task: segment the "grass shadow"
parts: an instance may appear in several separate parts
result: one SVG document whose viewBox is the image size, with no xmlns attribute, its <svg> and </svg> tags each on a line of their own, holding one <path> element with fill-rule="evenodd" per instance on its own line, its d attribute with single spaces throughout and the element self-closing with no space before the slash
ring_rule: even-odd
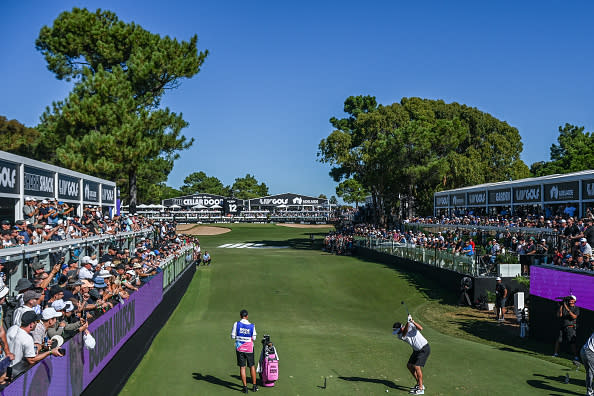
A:
<svg viewBox="0 0 594 396">
<path fill-rule="evenodd" d="M 279 247 L 279 248 L 288 246 L 290 248 L 298 250 L 321 250 L 323 244 L 321 239 L 314 239 L 314 241 L 308 238 L 293 238 L 286 240 L 255 240 L 247 241 L 246 243 L 262 244 L 268 247 Z"/>
<path fill-rule="evenodd" d="M 358 377 L 351 377 L 339 376 L 338 378 L 345 381 L 360 382 L 364 382 L 377 384 L 381 384 L 386 387 L 403 391 L 409 391 L 410 388 L 395 384 L 391 381 L 383 379 L 372 378 Z"/>
<path fill-rule="evenodd" d="M 239 384 L 235 382 L 231 382 L 211 375 L 204 375 L 200 373 L 192 373 L 193 378 L 198 381 L 204 381 L 216 385 L 220 386 L 225 387 L 232 390 L 242 390 L 243 387 Z"/>
<path fill-rule="evenodd" d="M 359 259 L 367 262 L 384 265 L 385 268 L 396 272 L 412 285 L 425 297 L 430 300 L 443 305 L 453 306 L 457 306 L 459 298 L 459 283 L 452 284 L 452 287 L 444 287 L 443 283 L 431 277 L 425 275 L 430 271 L 435 269 L 430 266 L 422 264 L 417 264 L 420 271 L 415 271 L 399 264 L 398 260 L 406 260 L 382 253 L 368 255 L 359 253 L 358 249 L 353 249 L 353 255 Z"/>
<path fill-rule="evenodd" d="M 531 386 L 543 390 L 550 392 L 557 392 L 555 393 L 551 393 L 551 395 L 581 395 L 584 393 L 579 393 L 562 388 L 554 385 L 549 382 L 551 382 L 563 384 L 565 377 L 563 376 L 549 376 L 541 374 L 534 374 L 534 376 L 541 377 L 544 379 L 533 379 L 525 381 Z M 583 380 L 579 380 L 570 378 L 570 384 L 579 386 L 584 384 Z"/>
</svg>

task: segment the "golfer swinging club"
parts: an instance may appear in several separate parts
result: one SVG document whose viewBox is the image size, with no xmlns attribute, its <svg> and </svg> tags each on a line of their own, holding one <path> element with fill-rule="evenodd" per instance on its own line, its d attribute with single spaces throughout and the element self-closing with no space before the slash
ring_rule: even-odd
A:
<svg viewBox="0 0 594 396">
<path fill-rule="evenodd" d="M 408 316 L 408 322 L 403 325 L 399 322 L 394 323 L 393 328 L 393 334 L 397 336 L 403 341 L 407 343 L 412 347 L 413 351 L 408 361 L 407 366 L 413 377 L 416 379 L 417 383 L 410 391 L 411 394 L 420 395 L 424 394 L 425 387 L 423 383 L 423 375 L 422 370 L 430 354 L 430 347 L 427 341 L 421 333 L 422 327 L 413 320 L 410 314 Z"/>
<path fill-rule="evenodd" d="M 240 374 L 243 387 L 242 391 L 247 394 L 248 392 L 246 373 L 246 362 L 250 369 L 253 388 L 251 389 L 255 392 L 258 391 L 258 387 L 256 383 L 256 372 L 254 360 L 254 353 L 253 349 L 256 338 L 256 332 L 255 325 L 248 321 L 248 311 L 244 309 L 240 311 L 241 320 L 234 323 L 231 334 L 231 338 L 235 340 L 236 355 L 237 359 L 237 364 L 240 368 Z"/>
</svg>

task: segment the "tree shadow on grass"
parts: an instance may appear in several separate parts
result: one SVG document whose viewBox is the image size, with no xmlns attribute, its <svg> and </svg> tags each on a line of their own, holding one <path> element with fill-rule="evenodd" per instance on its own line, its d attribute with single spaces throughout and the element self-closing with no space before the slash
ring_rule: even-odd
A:
<svg viewBox="0 0 594 396">
<path fill-rule="evenodd" d="M 192 373 L 193 378 L 198 381 L 203 381 L 208 382 L 212 384 L 222 386 L 234 390 L 242 390 L 242 386 L 236 382 L 232 382 L 224 380 L 220 378 L 215 377 L 211 375 L 204 375 L 200 373 Z"/>
<path fill-rule="evenodd" d="M 543 378 L 543 380 L 539 379 L 527 380 L 527 382 L 530 386 L 547 391 L 557 393 L 551 393 L 551 395 L 581 395 L 584 393 L 579 393 L 565 389 L 555 386 L 556 384 L 562 385 L 564 381 L 565 377 L 563 376 L 549 376 L 535 373 L 534 376 Z M 570 383 L 577 386 L 584 385 L 584 381 L 576 379 L 570 378 Z M 551 384 L 552 381 L 555 384 Z"/>
<path fill-rule="evenodd" d="M 412 285 L 422 294 L 429 299 L 443 305 L 457 306 L 459 296 L 459 282 L 452 283 L 451 287 L 444 286 L 443 281 L 430 277 L 430 272 L 435 270 L 434 267 L 414 262 L 394 256 L 377 252 L 370 251 L 369 249 L 361 249 L 367 252 L 362 254 L 355 249 L 352 255 L 363 261 L 378 264 L 382 264 L 385 268 L 397 273 L 405 279 L 408 283 Z"/>
<path fill-rule="evenodd" d="M 381 384 L 384 386 L 394 389 L 405 391 L 409 391 L 410 388 L 399 385 L 393 383 L 395 382 L 389 380 L 373 378 L 357 377 L 351 377 L 339 376 L 338 378 L 342 380 L 356 382 L 365 382 L 370 383 Z"/>
<path fill-rule="evenodd" d="M 247 243 L 262 244 L 267 247 L 273 247 L 283 248 L 288 246 L 293 249 L 302 250 L 321 250 L 323 244 L 321 239 L 317 238 L 312 242 L 310 238 L 293 238 L 286 240 L 269 240 L 247 241 Z M 316 236 L 324 235 L 326 234 L 320 233 L 310 233 Z"/>
</svg>

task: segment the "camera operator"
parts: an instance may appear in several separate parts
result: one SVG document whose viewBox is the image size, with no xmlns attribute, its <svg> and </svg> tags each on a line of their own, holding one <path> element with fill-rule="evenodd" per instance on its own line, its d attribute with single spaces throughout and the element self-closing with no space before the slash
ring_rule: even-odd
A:
<svg viewBox="0 0 594 396">
<path fill-rule="evenodd" d="M 575 306 L 577 298 L 573 295 L 564 298 L 560 304 L 557 312 L 557 316 L 560 321 L 560 329 L 558 337 L 555 344 L 553 357 L 558 356 L 559 348 L 564 339 L 568 342 L 574 355 L 574 360 L 579 361 L 576 345 L 576 335 L 577 319 L 580 313 L 579 307 Z"/>
<path fill-rule="evenodd" d="M 463 306 L 467 304 L 468 306 L 472 306 L 469 295 L 469 292 L 472 287 L 472 278 L 466 276 L 462 278 L 460 286 L 461 293 L 459 299 L 458 305 Z"/>
</svg>

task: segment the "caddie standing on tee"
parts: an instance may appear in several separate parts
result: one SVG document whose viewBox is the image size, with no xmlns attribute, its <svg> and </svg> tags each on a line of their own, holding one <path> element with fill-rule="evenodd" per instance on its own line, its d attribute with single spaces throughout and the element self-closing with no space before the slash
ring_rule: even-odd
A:
<svg viewBox="0 0 594 396">
<path fill-rule="evenodd" d="M 393 334 L 397 336 L 403 341 L 407 343 L 412 347 L 413 351 L 408 361 L 407 366 L 413 377 L 416 379 L 417 383 L 410 391 L 411 394 L 420 395 L 424 394 L 425 387 L 423 383 L 423 375 L 422 370 L 430 354 L 430 347 L 428 342 L 420 332 L 423 328 L 412 319 L 411 315 L 408 315 L 408 322 L 403 325 L 399 322 L 394 323 L 393 328 Z"/>
<path fill-rule="evenodd" d="M 256 332 L 255 325 L 248 321 L 248 311 L 244 309 L 240 313 L 241 320 L 234 323 L 231 334 L 231 338 L 235 340 L 235 345 L 237 360 L 237 364 L 240 368 L 240 374 L 243 386 L 243 393 L 248 393 L 246 374 L 246 362 L 250 369 L 253 387 L 252 389 L 254 392 L 258 391 L 258 387 L 256 383 L 256 372 L 254 360 L 254 342 L 256 339 Z"/>
</svg>

